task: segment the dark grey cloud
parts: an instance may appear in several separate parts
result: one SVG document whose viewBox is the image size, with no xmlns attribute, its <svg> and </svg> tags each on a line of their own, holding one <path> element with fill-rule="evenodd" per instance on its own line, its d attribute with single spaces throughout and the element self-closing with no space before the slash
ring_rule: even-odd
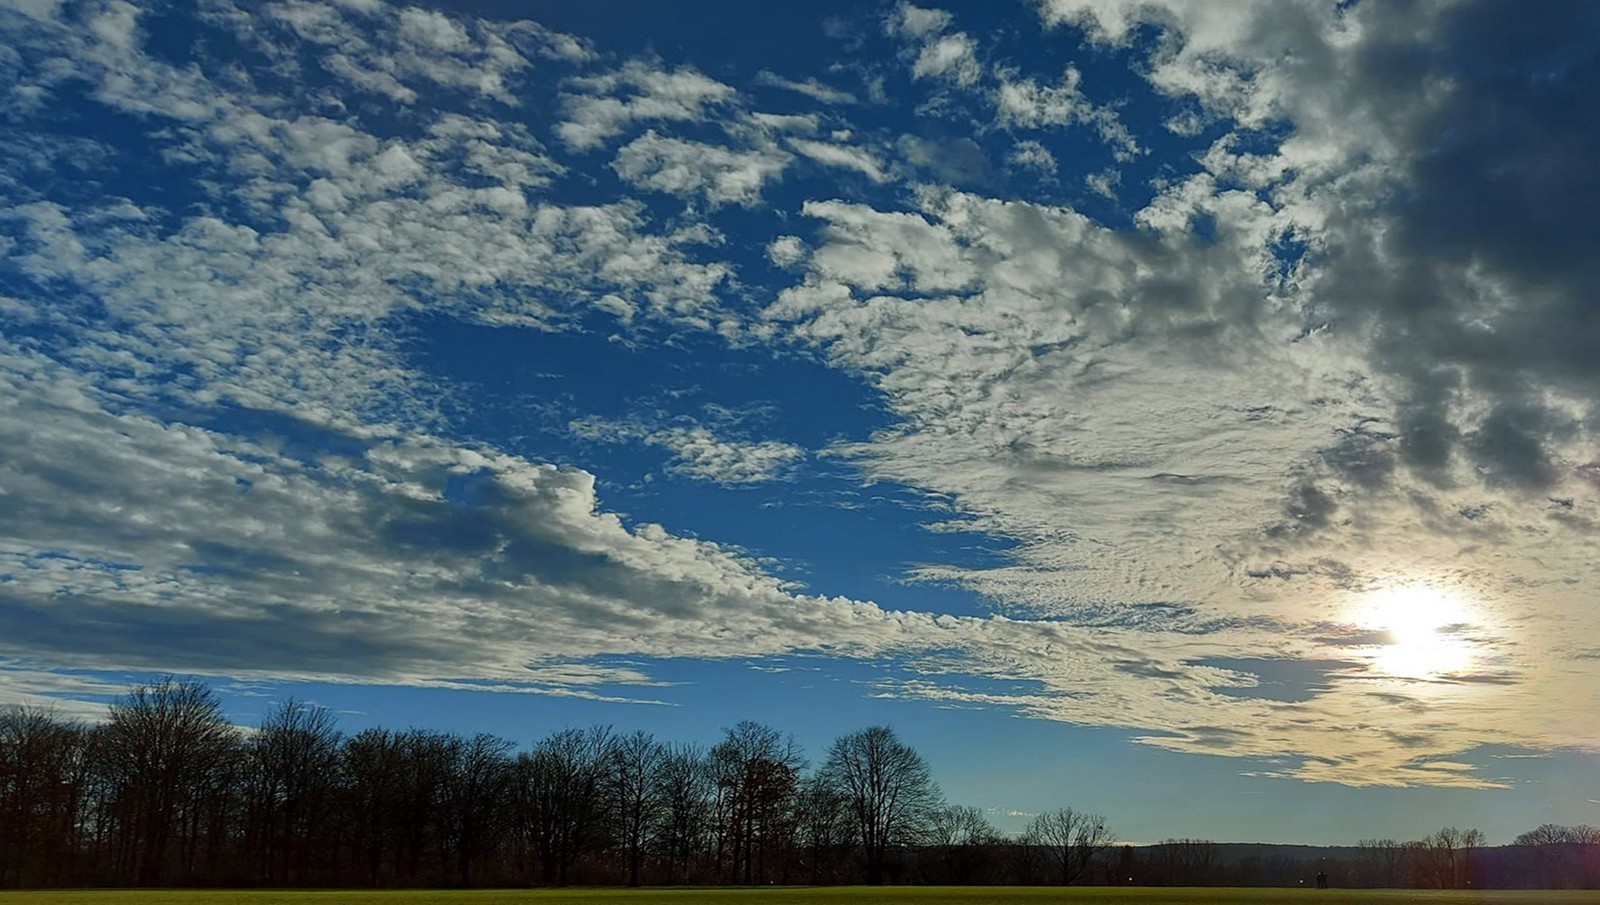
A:
<svg viewBox="0 0 1600 905">
<path fill-rule="evenodd" d="M 1376 247 L 1361 245 L 1371 232 L 1347 225 L 1348 243 L 1335 253 L 1332 305 L 1373 314 L 1375 358 L 1382 367 L 1404 378 L 1408 391 L 1396 419 L 1399 457 L 1420 473 L 1440 480 L 1454 457 L 1476 468 L 1488 482 L 1516 488 L 1545 488 L 1562 478 L 1557 448 L 1594 417 L 1552 407 L 1549 390 L 1592 401 L 1600 384 L 1600 231 L 1600 169 L 1600 109 L 1592 95 L 1600 79 L 1600 8 L 1580 0 L 1527 4 L 1486 0 L 1451 6 L 1433 39 L 1409 46 L 1373 41 L 1361 61 L 1368 74 L 1357 88 L 1372 104 L 1389 97 L 1408 117 L 1378 120 L 1407 151 L 1402 185 L 1376 212 L 1394 225 Z"/>
</svg>

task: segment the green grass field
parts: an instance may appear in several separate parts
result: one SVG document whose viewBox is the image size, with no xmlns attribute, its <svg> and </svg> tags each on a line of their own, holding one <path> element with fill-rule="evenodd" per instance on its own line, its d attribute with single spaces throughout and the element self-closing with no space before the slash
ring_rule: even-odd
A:
<svg viewBox="0 0 1600 905">
<path fill-rule="evenodd" d="M 0 905 L 300 905 L 588 905 L 616 902 L 622 905 L 921 905 L 1045 905 L 1225 905 L 1231 903 L 1318 905 L 1534 905 L 1541 903 L 1600 905 L 1600 891 L 1462 891 L 1179 888 L 917 887 L 827 887 L 760 889 L 619 889 L 439 891 L 433 890 L 371 891 L 219 891 L 125 890 L 0 892 Z"/>
</svg>

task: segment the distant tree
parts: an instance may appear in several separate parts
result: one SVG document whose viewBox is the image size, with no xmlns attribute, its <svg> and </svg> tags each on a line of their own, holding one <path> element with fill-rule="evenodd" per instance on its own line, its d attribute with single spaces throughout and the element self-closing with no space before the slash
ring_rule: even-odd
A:
<svg viewBox="0 0 1600 905">
<path fill-rule="evenodd" d="M 1592 846 L 1600 845 L 1600 827 L 1584 824 L 1579 824 L 1567 828 L 1568 841 L 1574 844 Z"/>
<path fill-rule="evenodd" d="M 927 842 L 938 850 L 942 865 L 944 882 L 959 885 L 973 882 L 993 853 L 993 849 L 1001 839 L 1001 835 L 979 807 L 952 805 L 934 810 L 930 820 Z"/>
<path fill-rule="evenodd" d="M 835 861 L 841 848 L 848 844 L 850 833 L 845 799 L 841 793 L 819 777 L 813 776 L 802 783 L 797 802 L 799 839 L 802 853 L 802 864 L 812 885 L 823 883 L 825 868 Z"/>
<path fill-rule="evenodd" d="M 1571 828 L 1554 824 L 1545 824 L 1521 834 L 1515 838 L 1513 844 L 1521 846 L 1533 846 L 1556 845 L 1571 841 Z"/>
<path fill-rule="evenodd" d="M 1210 840 L 1191 838 L 1165 839 L 1156 849 L 1157 866 L 1164 884 L 1174 886 L 1193 886 L 1214 885 L 1217 880 L 1218 854 L 1216 844 Z"/>
<path fill-rule="evenodd" d="M 1545 824 L 1521 834 L 1514 839 L 1514 845 L 1527 848 L 1538 873 L 1538 880 L 1546 888 L 1560 888 L 1565 885 L 1567 864 L 1567 848 L 1572 839 L 1571 828 L 1554 824 Z"/>
<path fill-rule="evenodd" d="M 1105 825 L 1104 818 L 1098 815 L 1074 811 L 1068 806 L 1034 816 L 1026 829 L 1024 838 L 1045 852 L 1054 869 L 1056 878 L 1062 885 L 1069 885 L 1088 876 L 1095 858 L 1113 843 L 1114 837 Z"/>
<path fill-rule="evenodd" d="M 1141 879 L 1143 868 L 1134 846 L 1127 844 L 1117 846 L 1118 851 L 1115 865 L 1111 868 L 1110 877 L 1111 885 L 1133 885 L 1143 882 Z"/>
<path fill-rule="evenodd" d="M 401 806 L 403 762 L 404 754 L 400 735 L 387 730 L 374 728 L 365 730 L 345 742 L 341 754 L 341 772 L 343 779 L 340 810 L 345 816 L 343 834 L 359 860 L 367 885 L 377 886 L 380 882 L 386 863 L 393 864 L 398 848 L 398 816 Z"/>
<path fill-rule="evenodd" d="M 1040 847 L 1024 832 L 1002 847 L 1007 869 L 1008 883 L 1024 885 L 1053 884 L 1056 880 L 1056 875 Z"/>
<path fill-rule="evenodd" d="M 1362 885 L 1384 888 L 1398 887 L 1402 882 L 1405 857 L 1405 847 L 1395 839 L 1384 838 L 1380 839 L 1363 839 L 1357 842 L 1357 863 Z"/>
<path fill-rule="evenodd" d="M 1589 848 L 1600 844 L 1600 829 L 1587 825 L 1568 826 L 1545 824 L 1516 837 L 1514 844 L 1525 849 L 1528 858 L 1537 874 L 1537 882 L 1548 888 L 1589 887 L 1592 883 L 1592 873 L 1598 861 Z"/>
<path fill-rule="evenodd" d="M 446 868 L 443 844 L 446 834 L 444 800 L 450 773 L 461 738 L 452 734 L 422 729 L 411 729 L 398 735 L 399 751 L 399 774 L 392 815 L 396 822 L 398 848 L 397 859 L 401 880 L 411 886 L 426 881 L 431 875 L 441 879 Z"/>
<path fill-rule="evenodd" d="M 890 727 L 878 726 L 843 735 L 833 743 L 820 773 L 825 782 L 841 794 L 863 852 L 868 883 L 883 883 L 887 853 L 894 848 L 922 840 L 942 799 L 928 765 L 915 750 L 901 741 Z"/>
<path fill-rule="evenodd" d="M 1462 830 L 1452 826 L 1444 828 L 1414 843 L 1412 847 L 1417 859 L 1420 885 L 1441 889 L 1460 888 L 1468 884 L 1471 879 L 1471 861 L 1473 850 L 1484 846 L 1484 835 L 1476 829 Z"/>
</svg>

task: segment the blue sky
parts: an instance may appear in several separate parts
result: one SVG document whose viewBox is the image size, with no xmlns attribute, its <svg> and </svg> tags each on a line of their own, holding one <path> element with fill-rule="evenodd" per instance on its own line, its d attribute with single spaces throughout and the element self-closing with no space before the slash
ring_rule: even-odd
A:
<svg viewBox="0 0 1600 905">
<path fill-rule="evenodd" d="M 1600 522 L 1595 283 L 1597 12 L 1588 4 L 1255 2 L 652 4 L 121 3 L 5 0 L 0 28 L 0 701 L 41 701 L 90 718 L 126 683 L 169 672 L 212 680 L 241 724 L 290 693 L 336 708 L 348 730 L 374 724 L 492 731 L 525 743 L 555 728 L 601 722 L 705 741 L 744 717 L 792 730 L 815 756 L 841 732 L 889 721 L 929 759 L 952 801 L 985 807 L 1006 830 L 1057 804 L 1103 812 L 1121 837 L 1336 843 L 1473 824 L 1500 842 L 1541 823 L 1599 823 L 1600 635 L 1591 551 Z"/>
</svg>

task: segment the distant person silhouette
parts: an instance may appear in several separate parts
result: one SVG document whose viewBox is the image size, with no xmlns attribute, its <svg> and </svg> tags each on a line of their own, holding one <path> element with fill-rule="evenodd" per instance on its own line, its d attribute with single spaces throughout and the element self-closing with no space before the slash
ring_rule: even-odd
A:
<svg viewBox="0 0 1600 905">
<path fill-rule="evenodd" d="M 1326 873 L 1320 870 L 1316 875 L 1316 887 L 1319 889 L 1328 889 L 1328 878 Z"/>
</svg>

